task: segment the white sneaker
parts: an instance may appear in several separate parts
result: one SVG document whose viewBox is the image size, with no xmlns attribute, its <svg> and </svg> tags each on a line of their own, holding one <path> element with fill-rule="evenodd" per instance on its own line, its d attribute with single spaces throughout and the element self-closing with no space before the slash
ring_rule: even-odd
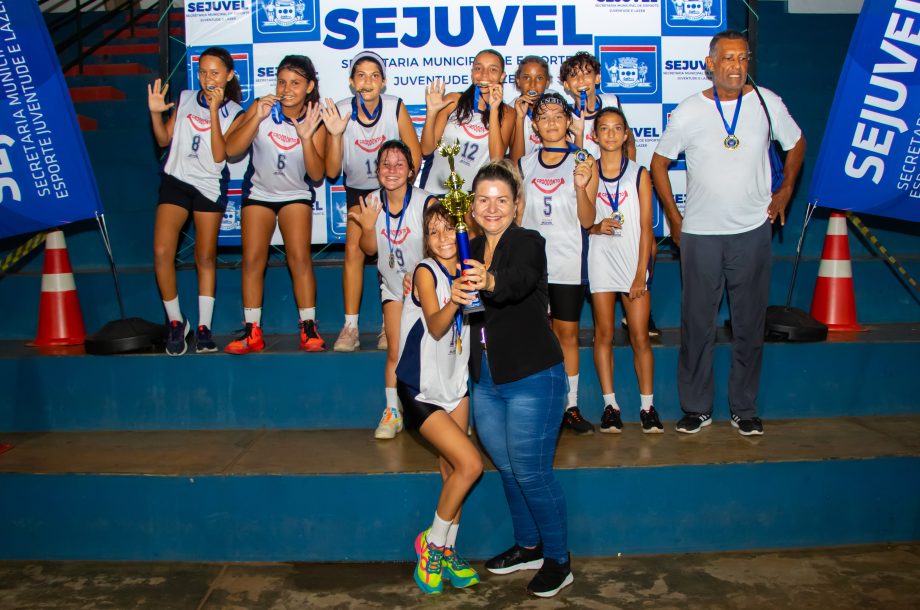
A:
<svg viewBox="0 0 920 610">
<path fill-rule="evenodd" d="M 385 351 L 388 350 L 388 342 L 386 334 L 384 329 L 382 328 L 377 338 L 377 350 Z"/>
<path fill-rule="evenodd" d="M 374 435 L 376 439 L 391 439 L 395 437 L 398 432 L 402 431 L 404 426 L 402 417 L 398 409 L 386 408 L 375 431 Z"/>
<path fill-rule="evenodd" d="M 342 329 L 336 341 L 335 341 L 333 349 L 338 352 L 354 352 L 360 348 L 358 328 L 346 325 Z"/>
</svg>

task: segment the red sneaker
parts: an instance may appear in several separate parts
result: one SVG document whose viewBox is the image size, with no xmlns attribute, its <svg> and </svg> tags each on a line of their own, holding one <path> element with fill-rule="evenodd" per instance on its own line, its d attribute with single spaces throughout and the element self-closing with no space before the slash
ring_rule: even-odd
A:
<svg viewBox="0 0 920 610">
<path fill-rule="evenodd" d="M 224 350 L 226 353 L 240 355 L 262 351 L 265 347 L 262 330 L 257 323 L 246 323 L 241 337 L 227 345 Z"/>
<path fill-rule="evenodd" d="M 325 351 L 325 342 L 318 333 L 317 325 L 314 320 L 305 320 L 300 322 L 300 350 L 308 352 L 318 352 Z"/>
</svg>

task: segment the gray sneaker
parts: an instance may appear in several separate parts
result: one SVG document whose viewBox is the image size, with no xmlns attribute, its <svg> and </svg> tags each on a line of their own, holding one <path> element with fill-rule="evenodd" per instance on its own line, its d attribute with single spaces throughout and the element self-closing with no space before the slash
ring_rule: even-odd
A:
<svg viewBox="0 0 920 610">
<path fill-rule="evenodd" d="M 333 351 L 340 352 L 354 352 L 360 348 L 358 328 L 351 326 L 344 326 L 334 344 Z"/>
</svg>

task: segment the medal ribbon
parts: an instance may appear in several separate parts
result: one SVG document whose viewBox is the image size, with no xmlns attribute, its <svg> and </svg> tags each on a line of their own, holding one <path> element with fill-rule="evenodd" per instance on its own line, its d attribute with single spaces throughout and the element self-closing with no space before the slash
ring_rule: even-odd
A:
<svg viewBox="0 0 920 610">
<path fill-rule="evenodd" d="M 393 238 L 390 231 L 391 223 L 387 194 L 385 189 L 381 189 L 387 235 L 387 240 L 391 258 L 394 251 Z M 396 236 L 398 236 L 405 217 L 411 195 L 411 187 L 407 185 L 402 209 L 398 217 L 399 218 L 396 230 Z"/>
<path fill-rule="evenodd" d="M 565 153 L 574 152 L 580 149 L 573 143 L 571 142 L 566 142 L 567 147 L 544 147 L 543 150 L 547 152 L 558 152 Z"/>
<path fill-rule="evenodd" d="M 478 84 L 474 84 L 474 93 L 473 108 L 474 112 L 479 112 L 479 103 L 481 95 L 480 88 Z M 487 101 L 485 110 L 488 111 L 490 110 L 490 105 Z"/>
<path fill-rule="evenodd" d="M 580 106 L 573 108 L 573 114 L 578 117 L 582 117 L 582 112 L 584 111 L 587 104 L 587 91 L 580 91 Z M 596 102 L 595 107 L 592 113 L 597 113 L 601 108 L 601 100 L 599 96 L 596 96 Z"/>
<path fill-rule="evenodd" d="M 612 199 L 606 182 L 603 178 L 600 180 L 603 184 L 608 197 L 608 204 L 611 208 L 612 212 L 611 215 L 618 211 L 619 199 L 619 192 L 620 180 L 625 170 L 627 162 L 625 156 L 621 162 L 618 178 L 617 176 L 616 182 L 615 197 Z"/>
<path fill-rule="evenodd" d="M 463 318 L 462 309 L 458 307 L 458 309 L 454 316 L 455 343 L 460 338 L 462 330 L 462 320 Z M 453 280 L 462 276 L 462 271 L 455 276 L 448 272 L 446 268 L 436 259 L 434 259 L 448 280 L 448 287 L 452 288 Z"/>
<path fill-rule="evenodd" d="M 713 87 L 713 95 L 715 103 L 728 135 L 729 136 L 734 136 L 744 95 L 739 94 L 734 114 L 730 126 L 726 119 L 723 110 L 717 91 L 716 87 Z"/>
<path fill-rule="evenodd" d="M 363 112 L 368 119 L 368 120 L 373 121 L 379 116 L 382 110 L 382 100 L 378 100 L 378 105 L 373 113 L 369 112 L 360 91 L 355 96 L 357 99 Z M 352 107 L 352 120 L 358 120 L 357 104 L 353 100 Z"/>
</svg>

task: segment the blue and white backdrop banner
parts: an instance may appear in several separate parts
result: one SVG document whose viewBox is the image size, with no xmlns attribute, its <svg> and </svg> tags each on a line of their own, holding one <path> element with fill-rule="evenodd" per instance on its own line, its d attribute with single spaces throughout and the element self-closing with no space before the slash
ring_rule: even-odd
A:
<svg viewBox="0 0 920 610">
<path fill-rule="evenodd" d="M 920 221 L 920 77 L 917 70 L 917 62 L 920 55 L 920 2 L 909 0 L 865 0 L 841 74 L 811 185 L 809 200 L 830 208 L 856 211 L 917 222 Z"/>
<path fill-rule="evenodd" d="M 318 67 L 320 95 L 338 100 L 353 94 L 348 85 L 349 59 L 365 48 L 381 54 L 387 62 L 387 92 L 403 98 L 420 133 L 424 115 L 424 86 L 438 78 L 446 82 L 449 92 L 468 88 L 473 58 L 479 50 L 492 47 L 506 56 L 506 100 L 510 102 L 518 95 L 512 77 L 522 56 L 541 55 L 549 62 L 554 89 L 563 89 L 558 81 L 559 64 L 576 51 L 585 50 L 598 55 L 602 68 L 600 91 L 618 94 L 636 137 L 638 162 L 648 165 L 670 110 L 681 100 L 710 86 L 704 63 L 711 35 L 727 28 L 724 0 L 527 0 L 458 1 L 441 5 L 383 0 L 347 2 L 328 0 L 186 0 L 185 7 L 190 82 L 198 86 L 191 59 L 208 46 L 221 45 L 233 53 L 247 102 L 274 90 L 275 68 L 285 55 L 293 53 L 308 55 Z M 319 190 L 313 225 L 315 243 L 344 240 L 344 189 L 328 183 Z M 239 235 L 239 209 L 229 207 L 221 234 L 234 237 Z M 234 187 L 239 188 L 246 162 L 233 167 Z M 662 214 L 656 209 L 656 234 L 667 234 Z M 683 202 L 682 177 L 673 176 L 678 202 Z"/>
<path fill-rule="evenodd" d="M 35 232 L 92 217 L 102 208 L 95 180 L 56 53 L 36 1 L 0 0 L 0 238 Z"/>
</svg>

